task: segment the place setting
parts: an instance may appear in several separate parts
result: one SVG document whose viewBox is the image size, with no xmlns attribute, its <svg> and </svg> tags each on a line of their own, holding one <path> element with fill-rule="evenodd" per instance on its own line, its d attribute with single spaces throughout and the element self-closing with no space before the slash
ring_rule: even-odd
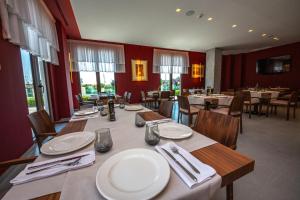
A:
<svg viewBox="0 0 300 200">
<path fill-rule="evenodd" d="M 70 120 L 71 122 L 74 121 L 78 121 L 90 119 L 99 117 L 99 110 L 97 106 L 94 106 L 91 108 L 80 111 L 75 112 L 73 115 Z"/>
</svg>

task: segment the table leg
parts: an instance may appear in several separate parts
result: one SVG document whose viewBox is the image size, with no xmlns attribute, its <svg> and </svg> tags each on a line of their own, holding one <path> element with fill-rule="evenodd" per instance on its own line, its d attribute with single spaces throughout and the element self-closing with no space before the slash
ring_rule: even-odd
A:
<svg viewBox="0 0 300 200">
<path fill-rule="evenodd" d="M 226 200 L 233 200 L 233 183 L 232 183 L 228 185 L 226 187 Z"/>
</svg>

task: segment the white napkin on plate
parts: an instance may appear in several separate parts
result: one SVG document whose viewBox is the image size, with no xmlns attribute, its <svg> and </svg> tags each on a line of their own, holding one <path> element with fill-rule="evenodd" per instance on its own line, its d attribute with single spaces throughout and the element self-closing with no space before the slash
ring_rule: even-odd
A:
<svg viewBox="0 0 300 200">
<path fill-rule="evenodd" d="M 203 163 L 192 155 L 187 151 L 179 146 L 173 142 L 170 142 L 163 145 L 155 147 L 158 152 L 166 159 L 172 168 L 181 179 L 186 183 L 189 188 L 192 188 L 205 182 L 213 177 L 216 173 L 215 169 L 214 169 L 210 166 Z M 190 172 L 197 178 L 197 182 L 196 182 L 190 178 L 188 174 L 171 158 L 161 149 L 163 148 L 169 152 Z M 173 153 L 170 147 L 170 145 L 176 146 L 178 150 L 181 154 L 182 155 L 200 171 L 200 174 L 196 173 L 186 162 L 180 155 Z"/>
<path fill-rule="evenodd" d="M 69 121 L 71 122 L 85 120 L 94 118 L 98 118 L 100 113 L 101 112 L 97 112 L 97 113 L 89 115 L 83 116 L 74 116 L 76 115 L 72 116 L 72 117 Z"/>
<path fill-rule="evenodd" d="M 15 178 L 10 181 L 13 185 L 21 184 L 24 183 L 40 179 L 59 174 L 72 170 L 73 170 L 89 166 L 93 164 L 95 160 L 95 151 L 89 151 L 87 152 L 79 153 L 68 156 L 52 159 L 40 162 L 37 162 L 27 165 L 25 169 L 18 174 Z M 52 168 L 47 169 L 31 174 L 26 174 L 26 173 L 39 169 L 46 167 L 46 166 L 45 166 L 33 169 L 27 169 L 30 167 L 36 166 L 62 160 L 69 159 L 69 158 L 73 158 L 75 159 L 71 160 L 59 162 L 60 165 L 53 166 Z M 66 164 L 76 160 L 77 158 L 75 158 L 82 155 L 87 155 L 83 157 L 82 156 L 77 165 L 71 166 L 65 166 L 61 164 Z M 51 166 L 49 165 L 51 164 L 47 165 L 47 166 Z"/>
</svg>

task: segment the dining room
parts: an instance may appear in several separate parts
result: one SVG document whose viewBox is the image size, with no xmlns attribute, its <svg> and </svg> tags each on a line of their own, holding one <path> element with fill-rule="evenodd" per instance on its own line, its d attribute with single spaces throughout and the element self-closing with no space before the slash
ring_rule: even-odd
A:
<svg viewBox="0 0 300 200">
<path fill-rule="evenodd" d="M 0 151 L 0 198 L 4 200 L 75 200 L 88 199 L 131 200 L 154 199 L 220 200 L 245 199 L 299 200 L 300 194 L 300 117 L 299 103 L 300 99 L 300 32 L 296 27 L 300 23 L 299 2 L 295 0 L 280 1 L 238 0 L 219 1 L 215 0 L 154 0 L 150 1 L 144 0 L 0 0 Z"/>
</svg>

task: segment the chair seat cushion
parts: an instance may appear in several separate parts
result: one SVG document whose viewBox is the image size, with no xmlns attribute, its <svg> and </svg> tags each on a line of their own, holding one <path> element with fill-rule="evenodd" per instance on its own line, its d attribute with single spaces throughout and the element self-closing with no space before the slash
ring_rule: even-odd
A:
<svg viewBox="0 0 300 200">
<path fill-rule="evenodd" d="M 224 115 L 228 115 L 229 109 L 230 108 L 218 108 L 216 109 L 211 109 L 210 111 L 217 113 L 224 114 Z"/>
<path fill-rule="evenodd" d="M 190 112 L 191 114 L 195 114 L 198 113 L 200 109 L 194 106 L 190 106 Z M 188 114 L 188 110 L 186 109 L 180 108 L 180 112 Z"/>
<path fill-rule="evenodd" d="M 279 105 L 286 106 L 288 105 L 288 101 L 284 100 L 279 100 L 275 99 L 277 100 L 271 100 L 271 105 L 276 105 L 281 106 Z M 296 103 L 291 103 L 291 105 L 294 105 Z"/>
</svg>

